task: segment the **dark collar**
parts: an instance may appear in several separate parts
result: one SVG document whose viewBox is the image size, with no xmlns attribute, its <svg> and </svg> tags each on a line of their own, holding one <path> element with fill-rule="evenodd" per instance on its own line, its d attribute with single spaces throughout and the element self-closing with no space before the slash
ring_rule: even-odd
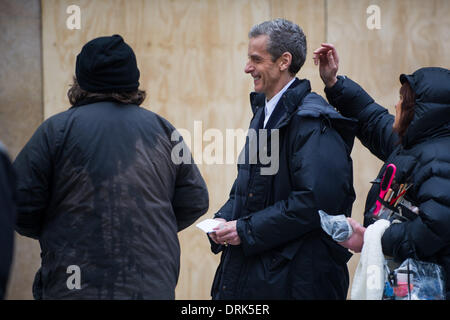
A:
<svg viewBox="0 0 450 320">
<path fill-rule="evenodd" d="M 70 109 L 73 108 L 82 106 L 99 102 L 112 102 L 121 103 L 115 99 L 111 97 L 112 98 L 88 98 L 77 101 L 74 105 L 70 107 Z"/>
<path fill-rule="evenodd" d="M 285 122 L 288 122 L 291 117 L 302 103 L 302 101 L 307 94 L 311 92 L 310 82 L 305 79 L 299 80 L 297 77 L 294 81 L 284 93 L 277 104 L 266 126 L 266 129 L 280 128 Z M 252 109 L 254 116 L 260 108 L 264 108 L 266 98 L 263 93 L 252 92 L 250 95 L 250 100 Z"/>
<path fill-rule="evenodd" d="M 281 103 L 288 113 L 295 111 L 301 101 L 311 90 L 310 82 L 305 79 L 300 80 L 296 77 L 295 80 L 284 93 L 277 104 L 276 109 Z M 250 92 L 250 102 L 253 113 L 256 113 L 257 109 L 265 106 L 266 97 L 264 93 Z"/>
</svg>

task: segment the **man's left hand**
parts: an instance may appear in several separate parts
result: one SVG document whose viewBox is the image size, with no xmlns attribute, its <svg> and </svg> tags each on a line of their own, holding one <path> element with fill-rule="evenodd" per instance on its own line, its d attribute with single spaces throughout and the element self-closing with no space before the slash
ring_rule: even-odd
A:
<svg viewBox="0 0 450 320">
<path fill-rule="evenodd" d="M 222 224 L 215 228 L 214 228 L 216 235 L 217 242 L 222 244 L 225 245 L 238 245 L 242 242 L 237 232 L 236 225 L 237 220 L 233 220 Z"/>
</svg>

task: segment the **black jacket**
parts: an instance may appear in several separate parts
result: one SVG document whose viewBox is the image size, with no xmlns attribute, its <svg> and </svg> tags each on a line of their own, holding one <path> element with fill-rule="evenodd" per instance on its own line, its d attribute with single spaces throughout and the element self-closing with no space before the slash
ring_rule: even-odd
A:
<svg viewBox="0 0 450 320">
<path fill-rule="evenodd" d="M 0 141 L 0 299 L 3 299 L 5 294 L 13 256 L 14 235 L 15 213 L 15 175 L 8 154 Z"/>
<path fill-rule="evenodd" d="M 266 125 L 266 129 L 279 129 L 279 155 L 273 150 L 271 142 L 276 133 L 268 134 L 267 149 L 279 156 L 279 166 L 276 174 L 262 175 L 262 169 L 270 166 L 262 161 L 254 163 L 248 137 L 242 154 L 238 166 L 238 175 L 231 190 L 229 199 L 215 216 L 229 220 L 237 220 L 237 230 L 241 240 L 241 245 L 226 247 L 212 243 L 212 250 L 216 253 L 223 251 L 212 289 L 212 298 L 217 299 L 345 299 L 348 287 L 348 272 L 346 264 L 351 255 L 348 251 L 334 242 L 321 230 L 318 209 L 334 214 L 345 214 L 350 217 L 352 204 L 355 198 L 352 182 L 352 164 L 350 153 L 353 145 L 355 122 L 341 116 L 319 96 L 311 92 L 309 81 L 296 79 L 280 100 Z M 249 129 L 261 129 L 264 116 L 264 94 L 251 93 L 251 103 L 254 114 Z"/>
<path fill-rule="evenodd" d="M 422 68 L 409 77 L 409 82 L 416 95 L 415 115 L 400 145 L 398 136 L 392 129 L 394 118 L 386 109 L 380 106 L 357 84 L 348 78 L 340 77 L 335 86 L 326 90 L 328 99 L 342 114 L 359 120 L 358 139 L 376 156 L 385 162 L 368 196 L 366 204 L 365 226 L 375 221 L 370 211 L 378 196 L 380 187 L 379 183 L 387 165 L 391 163 L 396 164 L 397 170 L 394 183 L 413 183 L 404 197 L 420 210 L 419 216 L 413 215 L 413 220 L 399 224 L 392 224 L 383 235 L 382 244 L 384 253 L 400 262 L 407 258 L 416 258 L 421 260 L 435 262 L 442 265 L 446 274 L 450 276 L 450 71 L 442 68 Z M 447 296 L 450 297 L 450 279 L 447 283 Z"/>
<path fill-rule="evenodd" d="M 172 149 L 181 142 L 170 140 L 174 128 L 169 122 L 152 112 L 135 105 L 126 105 L 108 101 L 102 101 L 73 107 L 48 119 L 40 126 L 13 163 L 18 175 L 18 216 L 17 231 L 23 235 L 39 239 L 41 247 L 42 266 L 36 277 L 33 291 L 36 298 L 51 299 L 70 298 L 81 299 L 173 299 L 180 266 L 180 250 L 177 232 L 187 227 L 207 211 L 209 201 L 206 186 L 195 164 L 175 164 L 171 158 Z M 74 273 L 67 273 L 70 265 L 79 266 L 81 273 L 81 289 L 69 289 L 66 283 Z"/>
</svg>

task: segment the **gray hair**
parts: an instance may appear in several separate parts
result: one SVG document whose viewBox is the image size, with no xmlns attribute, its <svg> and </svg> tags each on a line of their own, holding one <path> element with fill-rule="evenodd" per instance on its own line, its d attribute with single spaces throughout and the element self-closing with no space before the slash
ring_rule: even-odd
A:
<svg viewBox="0 0 450 320">
<path fill-rule="evenodd" d="M 288 52 L 292 55 L 292 61 L 288 71 L 293 75 L 297 74 L 297 73 L 303 65 L 306 59 L 307 48 L 306 37 L 301 28 L 297 25 L 285 19 L 273 19 L 275 20 L 266 21 L 257 25 L 253 26 L 248 34 L 249 38 L 254 38 L 263 35 L 268 35 L 267 50 L 272 57 L 272 61 L 276 61 L 283 53 Z"/>
</svg>

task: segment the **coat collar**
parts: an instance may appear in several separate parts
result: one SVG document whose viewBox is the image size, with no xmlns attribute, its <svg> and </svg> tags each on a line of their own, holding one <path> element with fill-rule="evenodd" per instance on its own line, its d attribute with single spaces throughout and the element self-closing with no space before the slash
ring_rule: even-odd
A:
<svg viewBox="0 0 450 320">
<path fill-rule="evenodd" d="M 111 97 L 110 98 L 106 98 L 102 97 L 103 98 L 86 98 L 78 101 L 73 105 L 68 109 L 70 109 L 82 106 L 96 103 L 101 102 L 110 102 L 121 103 L 115 99 Z"/>
<path fill-rule="evenodd" d="M 282 96 L 277 104 L 273 113 L 266 126 L 266 128 L 276 128 L 281 126 L 284 122 L 288 122 L 290 118 L 295 112 L 303 99 L 311 90 L 310 82 L 305 79 L 299 80 L 297 77 Z M 252 92 L 250 95 L 250 102 L 254 116 L 260 108 L 264 108 L 266 98 L 263 93 Z"/>
</svg>

